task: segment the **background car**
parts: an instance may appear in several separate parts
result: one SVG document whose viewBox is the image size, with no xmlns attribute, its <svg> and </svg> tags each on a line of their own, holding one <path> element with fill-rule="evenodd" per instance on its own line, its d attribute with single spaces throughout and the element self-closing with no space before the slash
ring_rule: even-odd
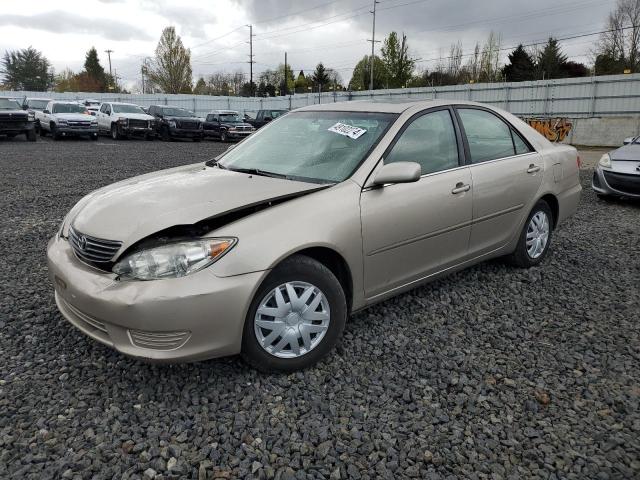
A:
<svg viewBox="0 0 640 480">
<path fill-rule="evenodd" d="M 177 138 L 190 138 L 194 141 L 200 141 L 204 138 L 203 123 L 194 113 L 182 108 L 163 105 L 151 105 L 148 110 L 148 114 L 155 118 L 155 126 L 156 132 L 162 140 L 167 141 Z"/>
<path fill-rule="evenodd" d="M 37 140 L 35 128 L 35 119 L 34 114 L 23 110 L 18 102 L 12 99 L 4 98 L 0 98 L 0 136 L 4 136 L 12 138 L 18 135 L 24 134 L 27 140 L 32 142 Z"/>
<path fill-rule="evenodd" d="M 624 146 L 603 155 L 596 166 L 592 179 L 592 187 L 599 198 L 618 197 L 640 198 L 640 137 L 633 137 L 625 140 Z"/>
<path fill-rule="evenodd" d="M 43 116 L 40 120 L 40 132 L 42 136 L 51 135 L 54 140 L 69 136 L 82 137 L 86 136 L 92 140 L 98 140 L 98 128 L 97 119 L 89 114 L 84 106 L 76 102 L 66 101 L 50 101 L 47 106 L 42 112 Z"/>
<path fill-rule="evenodd" d="M 244 118 L 247 123 L 251 124 L 254 128 L 258 129 L 270 122 L 274 119 L 288 112 L 288 110 L 280 109 L 267 109 L 263 110 L 258 110 L 254 118 L 246 113 Z"/>
<path fill-rule="evenodd" d="M 228 110 L 217 110 L 211 112 L 207 115 L 203 126 L 205 137 L 209 137 L 216 138 L 223 142 L 245 138 L 256 130 L 251 124 L 244 122 L 236 111 Z"/>
<path fill-rule="evenodd" d="M 151 141 L 155 136 L 155 120 L 153 116 L 147 114 L 138 106 L 134 104 L 114 102 L 106 102 L 101 104 L 97 117 L 99 132 L 109 134 L 114 140 L 124 138 L 131 136 L 141 136 Z"/>
</svg>

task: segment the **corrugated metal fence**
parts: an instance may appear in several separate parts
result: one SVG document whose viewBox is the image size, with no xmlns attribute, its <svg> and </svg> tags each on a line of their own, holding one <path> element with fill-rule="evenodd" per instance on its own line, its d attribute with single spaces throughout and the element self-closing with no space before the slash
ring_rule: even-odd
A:
<svg viewBox="0 0 640 480">
<path fill-rule="evenodd" d="M 502 108 L 522 117 L 557 117 L 584 118 L 610 116 L 640 116 L 640 74 L 622 75 L 505 83 L 474 84 L 440 87 L 410 88 L 389 90 L 297 94 L 285 97 L 256 98 L 212 96 L 158 94 L 149 95 L 129 94 L 67 93 L 39 92 L 0 92 L 0 96 L 31 97 L 41 97 L 79 100 L 88 98 L 135 103 L 144 106 L 164 104 L 186 108 L 201 116 L 214 109 L 232 109 L 241 113 L 252 112 L 262 109 L 292 109 L 315 104 L 354 100 L 403 100 L 455 99 L 483 102 Z"/>
</svg>

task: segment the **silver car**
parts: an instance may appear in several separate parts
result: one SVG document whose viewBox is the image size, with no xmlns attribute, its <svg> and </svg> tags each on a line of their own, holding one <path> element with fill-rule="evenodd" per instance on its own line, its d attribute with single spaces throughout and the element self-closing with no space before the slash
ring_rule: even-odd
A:
<svg viewBox="0 0 640 480">
<path fill-rule="evenodd" d="M 241 353 L 250 364 L 261 370 L 291 371 L 314 364 L 334 347 L 350 314 L 431 280 L 491 258 L 506 256 L 518 267 L 531 267 L 541 262 L 547 254 L 554 229 L 576 211 L 580 196 L 577 152 L 572 146 L 554 145 L 515 116 L 491 107 L 465 102 L 432 101 L 405 103 L 348 102 L 306 107 L 280 117 L 215 160 L 144 175 L 108 186 L 87 195 L 72 208 L 48 246 L 48 265 L 58 307 L 66 319 L 90 337 L 134 357 L 166 361 L 190 361 Z"/>
<path fill-rule="evenodd" d="M 612 197 L 619 197 L 640 198 L 640 136 L 625 139 L 624 146 L 603 155 L 597 165 L 592 178 L 592 188 L 600 198 Z"/>
</svg>

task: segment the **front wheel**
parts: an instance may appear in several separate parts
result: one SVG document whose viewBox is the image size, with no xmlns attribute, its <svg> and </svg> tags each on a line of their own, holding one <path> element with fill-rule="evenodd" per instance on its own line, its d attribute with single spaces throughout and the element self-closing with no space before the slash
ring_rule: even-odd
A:
<svg viewBox="0 0 640 480">
<path fill-rule="evenodd" d="M 332 350 L 340 338 L 346 321 L 347 309 L 345 294 L 339 281 L 327 267 L 311 258 L 301 255 L 295 255 L 284 261 L 271 272 L 259 288 L 252 302 L 245 320 L 242 345 L 242 356 L 250 365 L 259 370 L 267 372 L 290 372 L 308 367 L 316 363 Z"/>
<path fill-rule="evenodd" d="M 121 135 L 118 130 L 118 126 L 114 123 L 111 125 L 110 134 L 111 132 L 111 137 L 113 140 L 117 140 L 121 139 Z"/>
<path fill-rule="evenodd" d="M 227 135 L 225 131 L 222 131 L 220 135 L 220 140 L 222 143 L 226 143 L 228 139 L 227 140 Z"/>
<path fill-rule="evenodd" d="M 93 141 L 97 141 L 98 139 L 98 133 L 94 133 L 90 135 L 90 139 Z"/>
<path fill-rule="evenodd" d="M 33 130 L 28 130 L 25 135 L 28 142 L 35 142 L 37 141 L 37 137 L 35 129 L 31 129 Z"/>
<path fill-rule="evenodd" d="M 163 126 L 160 131 L 162 141 L 170 141 L 171 139 L 169 128 L 165 126 Z"/>
<path fill-rule="evenodd" d="M 54 141 L 60 140 L 60 135 L 57 131 L 57 127 L 56 126 L 52 124 L 50 127 L 50 129 L 51 137 L 52 137 Z"/>
<path fill-rule="evenodd" d="M 521 233 L 516 249 L 509 258 L 512 264 L 524 268 L 528 268 L 539 264 L 547 254 L 551 240 L 553 223 L 553 215 L 549 206 L 544 200 L 540 200 L 536 204 L 529 215 Z"/>
</svg>

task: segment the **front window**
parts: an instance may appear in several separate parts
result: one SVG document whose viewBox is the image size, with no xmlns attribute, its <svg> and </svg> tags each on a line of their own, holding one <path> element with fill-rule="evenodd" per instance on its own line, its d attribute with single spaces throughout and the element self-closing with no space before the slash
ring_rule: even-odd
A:
<svg viewBox="0 0 640 480">
<path fill-rule="evenodd" d="M 220 114 L 220 121 L 224 123 L 242 123 L 242 121 L 238 114 L 234 113 L 235 114 Z"/>
<path fill-rule="evenodd" d="M 70 104 L 72 103 L 66 104 L 61 103 L 59 104 L 54 104 L 52 108 L 52 114 L 67 113 L 86 113 L 86 107 L 82 106 L 78 104 Z"/>
<path fill-rule="evenodd" d="M 0 110 L 21 110 L 20 105 L 16 101 L 8 99 L 1 99 L 0 97 Z"/>
<path fill-rule="evenodd" d="M 145 113 L 139 106 L 133 105 L 122 105 L 114 104 L 113 107 L 113 112 L 116 113 L 126 113 L 139 114 L 143 114 Z"/>
<path fill-rule="evenodd" d="M 196 115 L 195 114 L 187 110 L 180 108 L 164 108 L 162 112 L 164 116 L 177 117 L 193 117 Z"/>
<path fill-rule="evenodd" d="M 394 114 L 359 112 L 319 112 L 307 111 L 291 113 L 261 129 L 258 133 L 249 137 L 232 150 L 228 151 L 220 161 L 222 168 L 283 176 L 292 179 L 322 183 L 331 183 L 340 182 L 350 177 L 398 116 Z"/>
<path fill-rule="evenodd" d="M 271 111 L 270 111 L 268 116 L 269 116 L 273 119 L 274 119 L 282 115 L 287 111 L 285 110 L 273 110 Z"/>
<path fill-rule="evenodd" d="M 41 111 L 45 109 L 48 103 L 48 100 L 29 100 L 27 103 L 28 108 L 35 110 Z"/>
</svg>

